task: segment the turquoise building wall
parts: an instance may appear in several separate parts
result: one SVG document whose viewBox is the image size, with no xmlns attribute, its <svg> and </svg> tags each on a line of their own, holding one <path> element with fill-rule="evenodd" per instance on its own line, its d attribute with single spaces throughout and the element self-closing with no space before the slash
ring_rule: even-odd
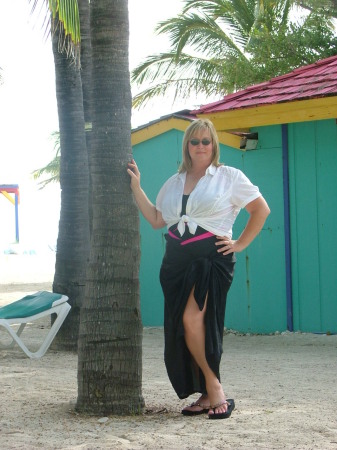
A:
<svg viewBox="0 0 337 450">
<path fill-rule="evenodd" d="M 246 250 L 237 254 L 237 262 L 234 280 L 228 298 L 225 325 L 229 328 L 244 332 L 268 333 L 287 329 L 286 314 L 285 268 L 284 233 L 283 204 L 282 138 L 281 127 L 277 126 L 254 128 L 252 132 L 258 131 L 259 138 L 257 150 L 244 152 L 229 147 L 221 146 L 221 161 L 242 170 L 253 183 L 257 185 L 270 207 L 271 212 L 260 234 Z M 233 228 L 233 238 L 238 238 L 248 220 L 248 213 L 242 209 Z"/>
<path fill-rule="evenodd" d="M 336 200 L 337 196 L 337 143 L 336 124 L 334 120 L 292 124 L 288 126 L 290 214 L 291 260 L 286 262 L 285 251 L 285 229 L 284 216 L 282 127 L 278 125 L 253 128 L 251 132 L 258 132 L 258 146 L 256 150 L 245 152 L 221 145 L 221 162 L 241 169 L 260 189 L 272 210 L 261 233 L 245 251 L 238 254 L 234 282 L 229 292 L 225 324 L 227 328 L 254 333 L 268 333 L 287 330 L 286 266 L 291 265 L 292 284 L 291 289 L 293 306 L 292 310 L 294 330 L 313 332 L 337 332 L 337 282 L 335 256 L 337 248 L 333 233 L 337 218 Z M 141 171 L 142 186 L 153 203 L 160 188 L 167 178 L 176 172 L 180 163 L 183 132 L 173 129 L 134 146 L 134 156 Z M 141 217 L 141 259 L 140 276 L 142 316 L 144 326 L 163 326 L 163 297 L 159 281 L 159 270 L 165 247 L 164 230 L 155 230 Z M 248 218 L 246 211 L 242 209 L 235 224 L 233 238 L 239 236 Z"/>
<path fill-rule="evenodd" d="M 163 326 L 163 296 L 159 280 L 159 272 L 161 263 L 165 249 L 165 229 L 158 230 L 154 230 L 148 222 L 141 215 L 140 222 L 141 250 L 140 279 L 140 291 L 142 320 L 144 326 Z M 141 173 L 141 183 L 144 190 L 151 201 L 155 203 L 158 192 L 161 187 L 168 178 L 176 172 L 180 164 L 183 133 L 176 130 L 172 130 L 159 136 L 138 144 L 133 149 L 133 154 Z"/>
<path fill-rule="evenodd" d="M 337 132 L 336 120 L 323 120 L 289 125 L 289 160 L 290 182 L 291 236 L 292 282 L 294 329 L 311 332 L 337 333 L 337 266 L 336 261 L 337 245 L 335 237 L 337 220 Z"/>
</svg>

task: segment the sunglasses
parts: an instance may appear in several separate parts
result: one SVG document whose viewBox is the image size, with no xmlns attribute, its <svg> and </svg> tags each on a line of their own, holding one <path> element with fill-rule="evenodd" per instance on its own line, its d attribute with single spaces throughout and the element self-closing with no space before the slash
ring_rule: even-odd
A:
<svg viewBox="0 0 337 450">
<path fill-rule="evenodd" d="M 206 146 L 210 144 L 211 142 L 211 140 L 205 138 L 201 140 L 199 139 L 192 139 L 189 141 L 191 145 L 196 146 L 200 144 L 201 141 L 202 145 Z"/>
</svg>

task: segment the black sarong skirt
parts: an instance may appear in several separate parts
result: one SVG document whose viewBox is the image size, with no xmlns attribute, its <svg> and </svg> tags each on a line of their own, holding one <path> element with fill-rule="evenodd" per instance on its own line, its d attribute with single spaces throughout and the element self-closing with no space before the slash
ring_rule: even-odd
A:
<svg viewBox="0 0 337 450">
<path fill-rule="evenodd" d="M 206 393 L 205 380 L 201 370 L 196 371 L 193 359 L 186 345 L 184 337 L 183 314 L 189 296 L 194 286 L 194 295 L 198 306 L 202 311 L 207 296 L 207 306 L 205 316 L 206 335 L 205 342 L 205 348 L 206 358 L 210 367 L 220 380 L 219 368 L 222 352 L 222 346 L 226 300 L 227 294 L 233 278 L 235 261 L 235 254 L 230 254 L 225 256 L 217 252 L 218 247 L 214 243 L 218 240 L 214 236 L 185 245 L 166 234 L 166 250 L 160 270 L 160 280 L 164 295 L 165 304 L 164 313 L 164 330 L 165 342 L 164 359 L 169 378 L 179 398 L 183 399 L 196 392 Z"/>
</svg>

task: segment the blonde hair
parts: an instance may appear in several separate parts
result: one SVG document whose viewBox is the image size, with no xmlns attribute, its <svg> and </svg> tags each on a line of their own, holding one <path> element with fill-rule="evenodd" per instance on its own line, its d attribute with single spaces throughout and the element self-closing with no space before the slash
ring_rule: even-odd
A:
<svg viewBox="0 0 337 450">
<path fill-rule="evenodd" d="M 188 172 L 192 167 L 192 161 L 189 153 L 188 146 L 189 142 L 193 135 L 202 130 L 208 130 L 212 141 L 212 159 L 211 163 L 217 167 L 222 164 L 219 161 L 220 155 L 219 140 L 215 128 L 213 124 L 210 120 L 206 119 L 196 119 L 189 125 L 185 132 L 183 140 L 182 151 L 182 162 L 179 168 L 179 173 Z"/>
</svg>

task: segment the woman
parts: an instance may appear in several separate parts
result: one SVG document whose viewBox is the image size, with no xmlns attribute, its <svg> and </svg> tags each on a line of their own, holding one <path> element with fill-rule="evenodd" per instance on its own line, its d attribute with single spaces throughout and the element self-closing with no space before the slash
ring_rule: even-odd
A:
<svg viewBox="0 0 337 450">
<path fill-rule="evenodd" d="M 229 417 L 235 406 L 233 399 L 226 399 L 220 380 L 219 367 L 221 359 L 226 297 L 232 281 L 235 261 L 234 253 L 243 251 L 260 232 L 270 211 L 259 191 L 241 171 L 219 163 L 219 144 L 215 128 L 209 120 L 199 119 L 192 122 L 186 130 L 183 141 L 183 161 L 178 173 L 169 178 L 159 192 L 154 206 L 140 186 L 140 173 L 134 159 L 129 165 L 128 172 L 131 178 L 131 188 L 138 207 L 145 218 L 155 229 L 168 226 L 166 250 L 160 272 L 160 278 L 165 300 L 164 326 L 165 340 L 165 362 L 169 378 L 179 398 L 183 399 L 194 393 L 201 393 L 199 399 L 182 410 L 183 415 L 196 415 L 207 413 L 210 419 L 221 419 Z M 232 240 L 232 227 L 239 211 L 243 207 L 249 212 L 249 219 L 243 232 L 237 240 Z"/>
</svg>

